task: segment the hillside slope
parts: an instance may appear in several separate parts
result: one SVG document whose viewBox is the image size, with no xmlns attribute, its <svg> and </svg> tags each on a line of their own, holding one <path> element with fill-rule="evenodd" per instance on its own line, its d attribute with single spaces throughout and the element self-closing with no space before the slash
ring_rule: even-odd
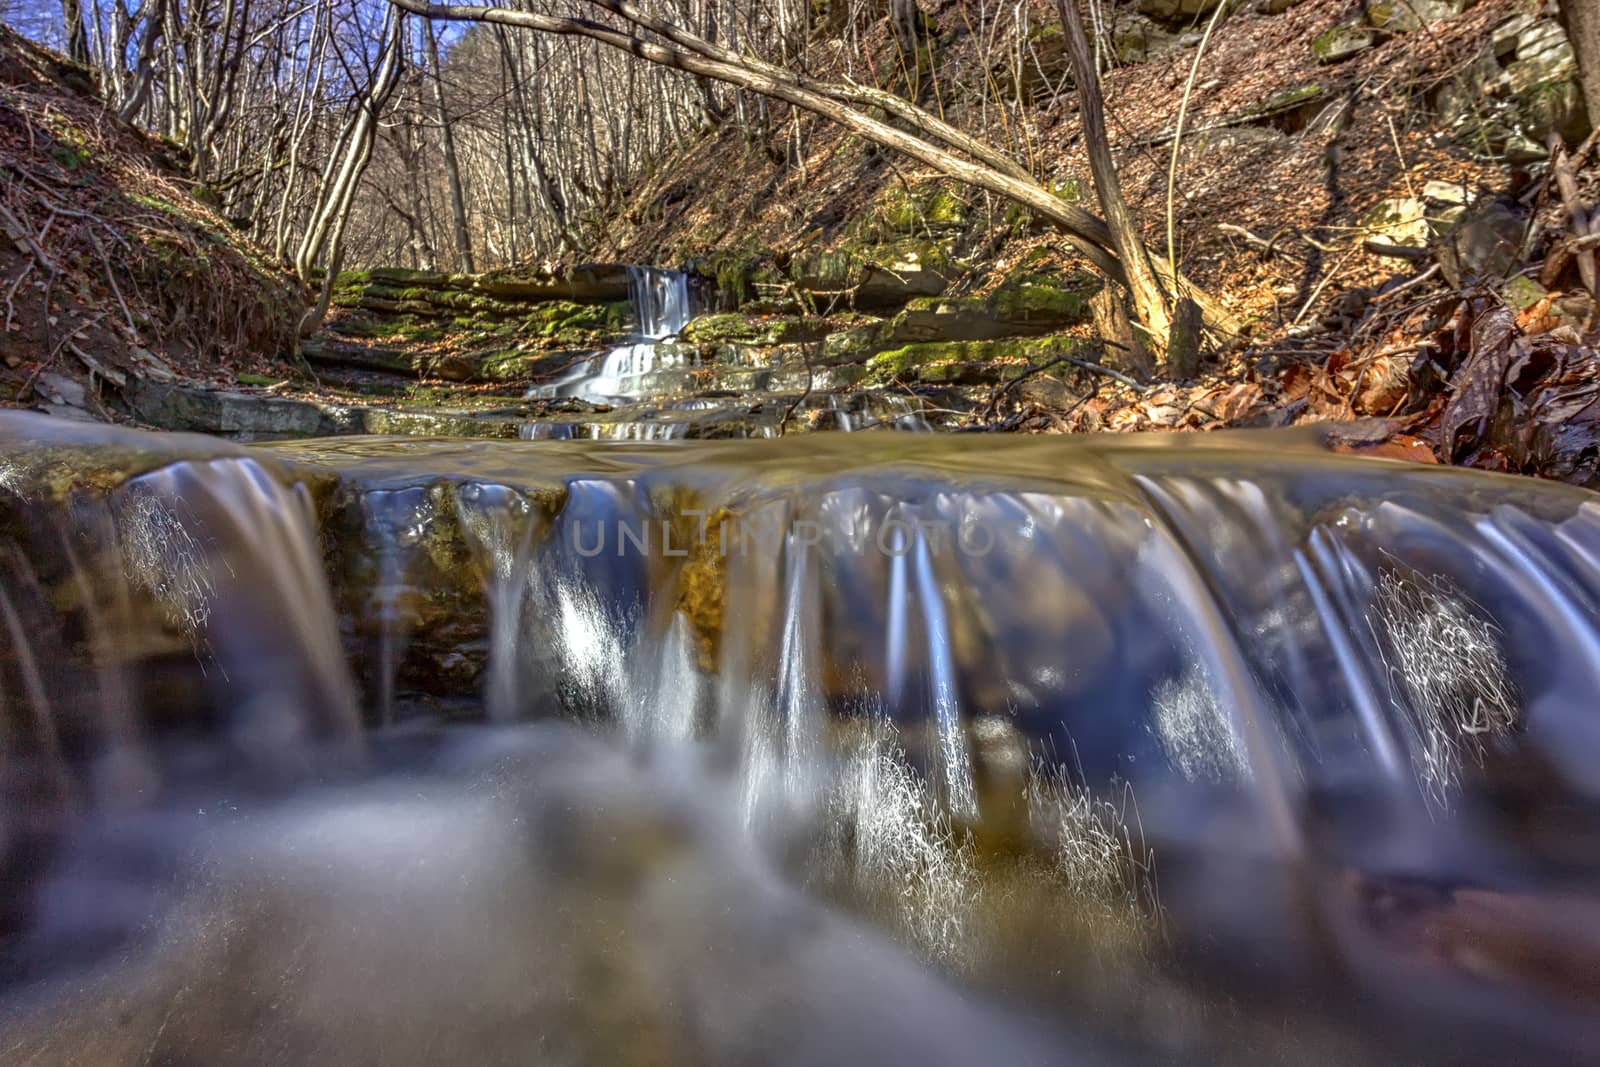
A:
<svg viewBox="0 0 1600 1067">
<path fill-rule="evenodd" d="M 1072 405 L 1032 411 L 1015 391 L 968 427 L 1079 430 L 1197 429 L 1379 416 L 1403 439 L 1390 453 L 1600 483 L 1600 309 L 1576 262 L 1594 239 L 1573 228 L 1600 199 L 1600 177 L 1573 54 L 1549 0 L 1418 0 L 1395 6 L 1358 0 L 1257 0 L 1225 18 L 1196 67 L 1203 18 L 1206 2 L 1133 0 L 1115 6 L 1109 33 L 1117 61 L 1104 77 L 1110 135 L 1126 193 L 1151 248 L 1167 247 L 1167 175 L 1177 114 L 1192 67 L 1196 74 L 1171 208 L 1181 266 L 1247 323 L 1247 344 L 1205 365 L 1199 382 L 1089 388 L 1072 367 L 1022 369 L 1031 380 L 1061 378 Z M 832 275 L 845 305 L 888 268 L 912 282 L 932 269 L 949 295 L 991 294 L 1021 271 L 1069 277 L 1075 265 L 1064 242 L 1016 208 L 878 150 L 828 122 L 781 114 L 769 130 L 725 125 L 658 167 L 608 228 L 597 256 L 691 267 L 716 278 L 721 301 L 778 297 L 797 276 Z M 1096 209 L 1059 30 L 1046 12 L 1031 36 L 1020 89 L 998 65 L 961 3 L 932 1 L 921 6 L 937 29 L 923 102 L 959 125 L 1007 147 L 1059 195 Z M 845 63 L 891 71 L 895 46 L 884 25 L 864 56 L 822 53 L 807 59 L 822 76 L 841 76 Z M 1574 147 L 1574 213 L 1554 176 L 1548 141 L 1555 134 Z M 1109 341 L 1105 361 L 1118 363 L 1116 323 L 1100 315 L 1076 331 L 1085 341 Z"/>
<path fill-rule="evenodd" d="M 294 351 L 294 331 L 304 302 L 289 274 L 272 264 L 200 200 L 170 148 L 121 121 L 99 100 L 89 74 L 0 25 L 0 232 L 0 404 L 36 406 L 59 414 L 110 417 L 121 407 L 122 392 L 150 380 L 190 379 L 209 384 L 231 384 L 240 372 L 280 372 L 279 361 Z"/>
</svg>

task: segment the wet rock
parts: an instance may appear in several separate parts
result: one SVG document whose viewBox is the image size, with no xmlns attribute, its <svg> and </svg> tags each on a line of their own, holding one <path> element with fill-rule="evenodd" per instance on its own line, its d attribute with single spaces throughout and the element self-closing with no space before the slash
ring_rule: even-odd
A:
<svg viewBox="0 0 1600 1067">
<path fill-rule="evenodd" d="M 267 441 L 352 434 L 375 434 L 511 438 L 517 437 L 522 417 L 480 413 L 395 409 L 330 403 L 251 394 L 170 383 L 135 381 L 125 394 L 131 412 L 142 421 L 162 429 L 209 433 L 247 441 Z"/>
<path fill-rule="evenodd" d="M 34 381 L 33 389 L 51 405 L 84 408 L 88 401 L 87 389 L 83 383 L 53 372 L 45 371 L 38 374 Z"/>
<path fill-rule="evenodd" d="M 328 432 L 332 427 L 317 404 L 167 383 L 144 382 L 135 380 L 125 395 L 129 407 L 140 420 L 162 429 L 211 433 L 255 439 L 292 436 L 309 437 Z"/>
<path fill-rule="evenodd" d="M 832 334 L 824 340 L 821 357 L 826 361 L 835 362 L 866 357 L 879 348 L 885 325 L 879 321 L 848 328 Z"/>
</svg>

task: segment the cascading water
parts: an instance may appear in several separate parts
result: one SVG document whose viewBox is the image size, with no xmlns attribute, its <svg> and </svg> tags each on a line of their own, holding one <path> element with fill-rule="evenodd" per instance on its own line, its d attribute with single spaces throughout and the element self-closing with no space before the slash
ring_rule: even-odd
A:
<svg viewBox="0 0 1600 1067">
<path fill-rule="evenodd" d="M 636 338 L 605 353 L 579 362 L 565 377 L 549 385 L 535 387 L 528 392 L 528 398 L 572 397 L 601 403 L 621 399 L 638 399 L 649 394 L 652 375 L 693 365 L 693 354 L 669 350 L 668 342 L 674 340 L 694 316 L 688 274 L 654 268 L 629 266 L 628 270 L 630 301 L 638 329 Z"/>
<path fill-rule="evenodd" d="M 0 739 L 6 899 L 0 900 L 0 1049 L 19 1062 L 893 1061 L 1572 1062 L 1594 1047 L 1600 926 L 1600 719 L 1600 501 L 1559 485 L 1327 455 L 1307 435 L 1000 441 L 977 457 L 962 439 L 818 436 L 806 441 L 592 449 L 575 442 L 333 441 L 244 450 L 0 415 Z"/>
</svg>

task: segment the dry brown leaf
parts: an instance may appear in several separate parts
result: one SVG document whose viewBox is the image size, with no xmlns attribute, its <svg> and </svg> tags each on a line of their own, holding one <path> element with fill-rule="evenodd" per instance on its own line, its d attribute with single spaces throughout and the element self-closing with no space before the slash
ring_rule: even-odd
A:
<svg viewBox="0 0 1600 1067">
<path fill-rule="evenodd" d="M 1547 292 L 1544 296 L 1524 310 L 1516 319 L 1517 329 L 1527 336 L 1542 334 L 1550 330 L 1557 324 L 1558 320 L 1550 314 L 1552 305 L 1559 294 L 1554 292 Z"/>
<path fill-rule="evenodd" d="M 1519 342 L 1514 314 L 1505 307 L 1494 307 L 1479 312 L 1471 325 L 1469 354 L 1451 378 L 1452 396 L 1444 411 L 1441 427 L 1441 452 L 1452 458 L 1459 452 L 1458 438 L 1463 430 L 1469 430 L 1468 447 L 1483 437 L 1497 409 L 1506 373 Z"/>
</svg>

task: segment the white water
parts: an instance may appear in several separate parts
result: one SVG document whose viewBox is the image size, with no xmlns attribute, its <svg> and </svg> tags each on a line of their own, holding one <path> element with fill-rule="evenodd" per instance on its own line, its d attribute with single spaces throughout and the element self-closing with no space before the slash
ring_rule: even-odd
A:
<svg viewBox="0 0 1600 1067">
<path fill-rule="evenodd" d="M 47 763 L 70 775 L 73 729 L 104 721 L 124 745 L 148 750 L 147 791 L 65 822 L 50 862 L 7 867 L 37 885 L 19 958 L 65 979 L 16 994 L 0 986 L 0 1054 L 39 1062 L 1514 1062 L 1592 1045 L 1592 1018 L 1561 968 L 1591 965 L 1600 510 L 1558 486 L 1342 461 L 1250 456 L 1204 444 L 1126 444 L 1102 454 L 1042 443 L 992 445 L 995 455 L 1033 459 L 1026 475 L 973 460 L 968 442 L 830 439 L 784 446 L 579 449 L 447 443 L 319 445 L 338 459 L 340 489 L 309 459 L 297 480 L 266 456 L 179 461 L 112 491 L 103 533 L 64 523 L 82 585 L 150 602 L 179 647 L 147 650 L 162 628 L 131 625 L 97 648 L 203 671 L 219 695 L 184 746 L 147 744 L 139 726 L 183 708 L 180 692 L 129 685 L 115 725 L 64 669 L 73 641 L 50 634 L 50 601 L 34 587 L 52 572 L 49 546 L 0 544 L 1 714 L 14 706 L 62 733 L 34 744 L 24 714 L 0 740 L 8 835 L 29 813 L 19 768 Z M 421 731 L 413 720 L 367 737 L 371 764 L 359 774 L 318 776 L 317 745 L 355 733 L 340 623 L 370 624 L 385 715 L 397 704 L 395 671 L 437 631 L 462 626 L 462 655 L 482 654 L 475 707 L 501 725 Z M 727 507 L 767 535 L 719 564 L 712 592 L 672 553 L 660 525 L 686 507 Z M 193 773 L 195 747 L 228 745 L 277 769 L 293 787 L 254 796 L 241 778 Z M 416 625 L 412 584 L 432 559 L 487 625 L 437 614 Z M 1127 1056 L 1081 1055 L 1074 1038 L 1109 1032 Z M 992 552 L 953 547 L 951 529 L 989 527 Z M 1393 1055 L 1322 1042 L 1335 1023 Z M 1215 975 L 1236 966 L 1247 991 L 1213 996 Z M 714 635 L 701 628 L 700 598 L 721 598 Z M 1170 930 L 1190 957 L 1163 969 Z M 653 547 L 622 553 L 622 523 Z"/>
<path fill-rule="evenodd" d="M 648 393 L 648 377 L 660 371 L 694 365 L 695 357 L 682 352 L 664 351 L 662 347 L 673 341 L 694 316 L 688 274 L 654 268 L 629 266 L 630 299 L 638 329 L 636 338 L 605 353 L 582 361 L 556 382 L 531 389 L 527 394 L 529 399 L 571 397 L 597 403 L 640 399 Z"/>
</svg>

